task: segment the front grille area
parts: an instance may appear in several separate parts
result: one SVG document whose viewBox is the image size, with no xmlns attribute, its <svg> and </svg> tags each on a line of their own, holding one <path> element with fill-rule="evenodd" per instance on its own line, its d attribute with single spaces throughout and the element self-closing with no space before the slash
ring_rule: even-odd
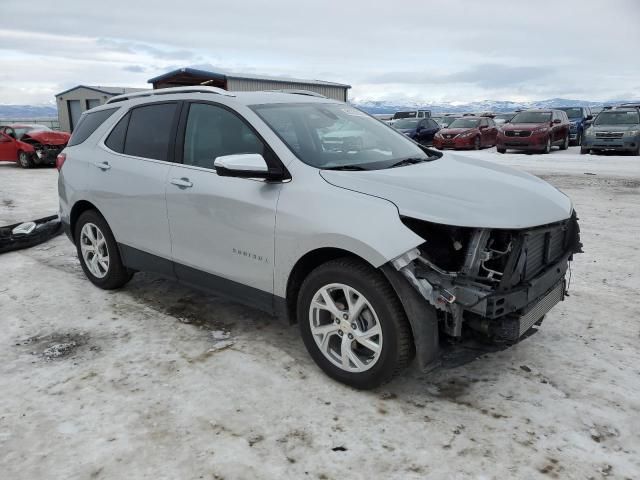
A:
<svg viewBox="0 0 640 480">
<path fill-rule="evenodd" d="M 516 130 L 509 130 L 505 131 L 505 136 L 510 137 L 527 137 L 531 135 L 531 131 L 524 130 L 520 131 Z"/>
<path fill-rule="evenodd" d="M 622 138 L 623 136 L 623 132 L 596 132 L 596 137 L 599 138 Z"/>
<path fill-rule="evenodd" d="M 452 139 L 456 137 L 458 135 L 454 134 L 444 134 L 443 137 L 447 139 Z"/>
</svg>

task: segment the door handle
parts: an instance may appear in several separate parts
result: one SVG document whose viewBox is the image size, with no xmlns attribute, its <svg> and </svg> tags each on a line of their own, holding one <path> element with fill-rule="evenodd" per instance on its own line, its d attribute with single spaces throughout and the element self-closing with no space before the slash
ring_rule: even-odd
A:
<svg viewBox="0 0 640 480">
<path fill-rule="evenodd" d="M 170 180 L 170 183 L 177 186 L 181 188 L 189 188 L 193 186 L 193 184 L 188 178 L 184 177 L 182 178 L 175 178 Z"/>
<path fill-rule="evenodd" d="M 106 162 L 95 162 L 94 165 L 100 169 L 104 171 L 109 170 L 111 167 L 108 162 L 104 161 Z"/>
</svg>

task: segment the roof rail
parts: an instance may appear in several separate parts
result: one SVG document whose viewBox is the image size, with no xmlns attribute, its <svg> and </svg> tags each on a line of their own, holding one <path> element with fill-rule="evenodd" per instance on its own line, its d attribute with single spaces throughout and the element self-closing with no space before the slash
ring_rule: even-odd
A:
<svg viewBox="0 0 640 480">
<path fill-rule="evenodd" d="M 322 98 L 329 98 L 325 96 L 316 92 L 307 90 L 299 89 L 274 89 L 272 90 L 266 90 L 267 92 L 282 93 L 311 96 Z"/>
<path fill-rule="evenodd" d="M 145 91 L 126 94 L 115 96 L 107 100 L 106 104 L 110 104 L 124 101 L 136 98 L 183 93 L 207 93 L 235 97 L 235 95 L 223 89 L 215 87 L 199 86 L 188 86 L 184 87 L 175 87 L 156 89 Z"/>
</svg>

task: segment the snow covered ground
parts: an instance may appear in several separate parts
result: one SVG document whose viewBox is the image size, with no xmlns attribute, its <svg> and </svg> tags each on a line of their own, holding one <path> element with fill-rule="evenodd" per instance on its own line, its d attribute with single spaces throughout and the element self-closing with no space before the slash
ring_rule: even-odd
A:
<svg viewBox="0 0 640 480">
<path fill-rule="evenodd" d="M 548 155 L 498 154 L 492 149 L 463 155 L 515 166 L 542 176 L 572 197 L 580 217 L 585 252 L 574 261 L 570 297 L 550 312 L 539 333 L 508 350 L 487 356 L 462 367 L 423 374 L 413 367 L 392 383 L 372 393 L 355 391 L 327 379 L 308 357 L 295 326 L 283 325 L 258 312 L 140 273 L 123 291 L 100 291 L 85 280 L 70 242 L 63 236 L 32 249 L 0 255 L 0 477 L 8 479 L 63 478 L 129 479 L 388 478 L 640 478 L 640 214 L 640 157 L 580 156 L 576 148 Z M 0 164 L 0 225 L 41 216 L 57 211 L 55 169 L 22 170 L 11 164 Z"/>
</svg>

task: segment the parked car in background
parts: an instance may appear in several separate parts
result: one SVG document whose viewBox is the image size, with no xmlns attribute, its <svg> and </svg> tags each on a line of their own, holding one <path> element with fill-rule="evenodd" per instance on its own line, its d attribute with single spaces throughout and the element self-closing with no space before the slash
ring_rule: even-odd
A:
<svg viewBox="0 0 640 480">
<path fill-rule="evenodd" d="M 392 119 L 387 123 L 390 125 L 394 125 L 395 122 L 401 119 L 415 119 L 428 118 L 432 115 L 430 110 L 414 110 L 412 111 L 404 111 L 394 112 Z"/>
<path fill-rule="evenodd" d="M 273 92 L 230 92 L 216 88 L 198 86 L 160 89 L 112 98 L 104 105 L 85 112 L 66 149 L 58 156 L 58 188 L 61 223 L 76 248 L 82 271 L 95 286 L 109 290 L 124 286 L 137 271 L 150 271 L 223 296 L 299 324 L 302 339 L 315 363 L 330 377 L 359 389 L 372 388 L 390 380 L 416 357 L 419 369 L 426 371 L 439 363 L 439 337 L 461 340 L 475 334 L 487 342 L 509 345 L 529 336 L 566 293 L 566 274 L 573 255 L 581 250 L 577 217 L 570 199 L 540 178 L 502 166 L 461 158 L 422 147 L 390 127 L 346 104 L 331 99 Z M 361 149 L 326 150 L 317 139 L 335 130 L 360 132 L 378 143 Z"/>
<path fill-rule="evenodd" d="M 581 146 L 581 154 L 585 154 L 590 152 L 613 151 L 621 151 L 634 153 L 636 155 L 640 155 L 640 109 L 632 107 L 619 107 L 609 110 L 605 110 L 598 115 L 586 131 Z"/>
<path fill-rule="evenodd" d="M 503 125 L 505 123 L 510 121 L 516 113 L 517 112 L 508 112 L 506 113 L 499 113 L 494 116 L 493 119 L 496 125 L 499 126 Z"/>
<path fill-rule="evenodd" d="M 394 124 L 393 127 L 415 141 L 423 145 L 431 145 L 434 139 L 434 135 L 442 128 L 440 126 L 436 121 L 431 118 L 414 119 L 410 118 L 398 119 Z"/>
<path fill-rule="evenodd" d="M 455 120 L 446 128 L 441 130 L 435 135 L 433 145 L 435 148 L 442 149 L 450 148 L 455 149 L 473 149 L 478 150 L 485 147 L 492 147 L 496 144 L 497 132 L 497 128 L 493 120 L 488 117 L 475 117 L 467 116 Z"/>
<path fill-rule="evenodd" d="M 48 127 L 37 124 L 8 124 L 0 127 L 0 160 L 17 162 L 22 168 L 30 168 L 36 165 L 54 165 L 57 155 L 66 147 L 71 134 L 52 130 Z"/>
<path fill-rule="evenodd" d="M 508 122 L 499 129 L 497 140 L 497 152 L 504 153 L 509 149 L 545 153 L 549 153 L 553 146 L 558 146 L 562 150 L 566 150 L 569 145 L 570 124 L 566 112 L 559 110 L 547 110 L 538 109 L 519 112 Z"/>
<path fill-rule="evenodd" d="M 560 107 L 556 108 L 565 112 L 569 118 L 570 124 L 570 145 L 581 145 L 584 131 L 586 129 L 588 121 L 593 118 L 590 107 Z"/>
</svg>

